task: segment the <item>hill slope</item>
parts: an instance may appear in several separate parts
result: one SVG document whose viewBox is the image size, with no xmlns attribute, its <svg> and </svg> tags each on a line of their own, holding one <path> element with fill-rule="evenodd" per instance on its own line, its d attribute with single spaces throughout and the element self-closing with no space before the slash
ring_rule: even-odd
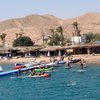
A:
<svg viewBox="0 0 100 100">
<path fill-rule="evenodd" d="M 16 33 L 18 33 L 23 32 L 24 34 L 22 35 L 26 36 L 30 36 L 32 40 L 36 42 L 36 43 L 40 43 L 41 45 L 42 41 L 42 35 L 44 34 L 45 36 L 51 34 L 50 29 L 55 28 L 60 25 L 63 26 L 64 30 L 64 35 L 67 37 L 72 36 L 73 31 L 74 32 L 73 28 L 72 23 L 77 21 L 81 30 L 81 34 L 88 32 L 90 32 L 99 33 L 100 31 L 100 14 L 96 13 L 88 13 L 84 15 L 73 19 L 66 19 L 68 20 L 61 19 L 51 15 L 33 15 L 27 16 L 23 18 L 12 19 L 6 20 L 2 22 L 0 22 L 0 32 L 1 32 L 0 34 L 4 33 L 8 34 L 6 36 L 6 41 L 9 46 L 12 46 L 12 42 L 13 42 L 15 38 L 16 40 Z"/>
</svg>

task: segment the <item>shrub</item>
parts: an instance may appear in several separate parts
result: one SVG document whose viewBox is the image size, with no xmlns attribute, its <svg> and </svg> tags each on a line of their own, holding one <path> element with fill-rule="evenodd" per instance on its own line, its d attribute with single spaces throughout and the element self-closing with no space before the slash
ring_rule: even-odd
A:
<svg viewBox="0 0 100 100">
<path fill-rule="evenodd" d="M 32 40 L 31 41 L 30 37 L 26 36 L 22 36 L 24 37 L 20 37 L 15 40 L 14 39 L 13 45 L 14 47 L 21 46 L 33 46 L 34 44 Z"/>
</svg>

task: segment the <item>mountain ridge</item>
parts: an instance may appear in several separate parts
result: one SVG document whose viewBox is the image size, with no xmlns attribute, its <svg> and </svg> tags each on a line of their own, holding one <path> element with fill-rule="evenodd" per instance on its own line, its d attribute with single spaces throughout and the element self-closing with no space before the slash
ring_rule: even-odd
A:
<svg viewBox="0 0 100 100">
<path fill-rule="evenodd" d="M 74 31 L 73 26 L 73 22 L 77 22 L 79 25 L 80 31 L 81 29 L 81 34 L 87 33 L 88 32 L 99 33 L 100 31 L 100 15 L 99 13 L 95 13 L 93 12 L 91 13 L 87 13 L 78 17 L 71 19 L 73 18 L 69 19 L 62 19 L 55 16 L 46 14 L 47 15 L 29 15 L 22 18 L 18 18 L 10 19 L 0 22 L 0 29 L 1 33 L 0 34 L 5 33 L 7 34 L 5 39 L 8 45 L 11 46 L 12 46 L 13 41 L 16 39 L 16 33 L 20 33 L 22 30 L 24 34 L 23 35 L 31 37 L 32 40 L 39 44 L 43 43 L 42 42 L 42 37 L 44 33 L 45 37 L 46 35 L 50 35 L 51 34 L 50 29 L 54 29 L 58 27 L 58 26 L 62 26 L 64 30 L 64 34 L 66 38 L 69 37 L 71 37 Z"/>
</svg>

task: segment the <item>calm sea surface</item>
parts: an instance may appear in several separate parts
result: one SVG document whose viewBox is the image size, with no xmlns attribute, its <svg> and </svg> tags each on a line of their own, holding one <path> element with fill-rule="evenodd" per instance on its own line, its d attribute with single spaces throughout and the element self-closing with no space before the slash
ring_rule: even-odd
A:
<svg viewBox="0 0 100 100">
<path fill-rule="evenodd" d="M 0 100 L 100 100 L 100 77 L 98 77 L 100 74 L 100 65 L 88 65 L 88 67 L 87 69 L 86 67 L 84 72 L 79 72 L 76 70 L 80 70 L 79 65 L 72 65 L 76 67 L 75 68 L 67 69 L 63 68 L 67 65 L 63 65 L 60 67 L 56 67 L 56 71 L 51 73 L 51 77 L 49 78 L 33 78 L 25 77 L 29 74 L 23 74 L 24 76 L 20 78 L 19 78 L 15 76 L 10 76 L 0 77 Z M 13 65 L 9 65 L 11 64 L 7 65 L 2 65 L 4 70 L 8 70 L 12 69 Z"/>
</svg>

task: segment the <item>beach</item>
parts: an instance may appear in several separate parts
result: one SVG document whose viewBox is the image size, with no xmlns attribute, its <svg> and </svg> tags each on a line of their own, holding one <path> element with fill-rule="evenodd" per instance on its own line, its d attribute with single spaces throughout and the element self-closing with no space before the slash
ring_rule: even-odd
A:
<svg viewBox="0 0 100 100">
<path fill-rule="evenodd" d="M 0 59 L 0 64 L 8 64 L 6 63 L 11 64 L 19 63 L 26 62 L 24 63 L 30 62 L 36 60 L 37 61 L 41 61 L 43 63 L 50 63 L 50 57 L 40 56 L 42 57 L 30 57 L 24 58 L 26 57 L 20 58 L 14 58 L 8 59 L 6 58 Z M 73 55 L 73 59 L 77 59 L 80 58 L 85 59 L 87 64 L 100 64 L 100 54 L 94 54 L 96 55 L 89 54 L 91 55 L 85 54 L 87 55 L 82 54 L 84 55 Z M 60 57 L 58 56 L 54 58 L 57 60 L 60 60 Z M 67 61 L 68 59 L 68 57 L 64 57 L 64 61 Z"/>
</svg>

